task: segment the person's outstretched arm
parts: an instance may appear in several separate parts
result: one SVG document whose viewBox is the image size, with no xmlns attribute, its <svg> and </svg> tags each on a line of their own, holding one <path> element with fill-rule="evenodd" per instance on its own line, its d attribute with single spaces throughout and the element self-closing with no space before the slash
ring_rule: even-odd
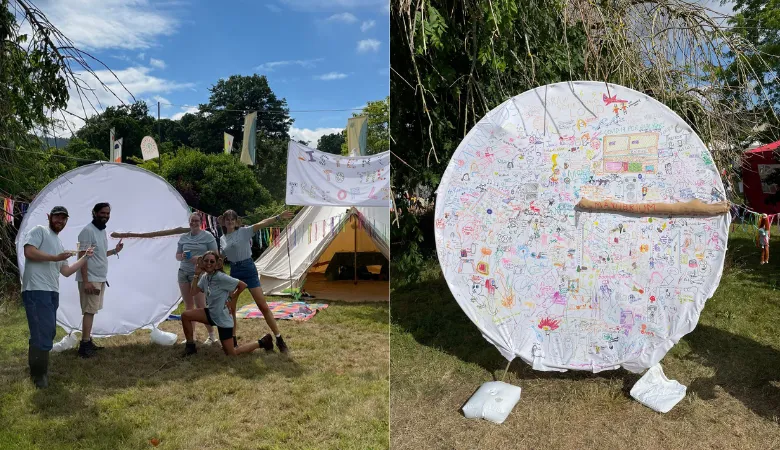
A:
<svg viewBox="0 0 780 450">
<path fill-rule="evenodd" d="M 255 232 L 259 231 L 260 229 L 268 226 L 280 220 L 286 220 L 291 218 L 295 215 L 290 211 L 285 211 L 280 214 L 263 220 L 253 225 L 252 226 L 252 231 Z"/>
</svg>

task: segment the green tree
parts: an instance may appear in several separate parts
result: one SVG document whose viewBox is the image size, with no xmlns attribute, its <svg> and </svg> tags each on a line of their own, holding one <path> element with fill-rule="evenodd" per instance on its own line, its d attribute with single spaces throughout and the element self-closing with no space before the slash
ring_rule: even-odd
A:
<svg viewBox="0 0 780 450">
<path fill-rule="evenodd" d="M 332 134 L 324 135 L 318 140 L 317 147 L 318 150 L 332 154 L 341 155 L 342 147 L 345 141 L 344 133 L 334 133 Z"/>
<path fill-rule="evenodd" d="M 739 0 L 734 3 L 734 15 L 727 21 L 730 27 L 726 32 L 734 38 L 752 44 L 747 47 L 742 46 L 728 52 L 726 56 L 731 62 L 718 72 L 731 89 L 728 98 L 737 100 L 743 105 L 746 114 L 750 116 L 756 125 L 763 125 L 752 129 L 745 139 L 747 145 L 756 140 L 765 143 L 772 142 L 780 138 L 780 80 L 777 75 L 780 71 L 780 0 Z M 754 77 L 744 78 L 742 71 L 747 63 L 752 69 Z M 761 83 L 754 80 L 765 81 Z"/>
<path fill-rule="evenodd" d="M 371 155 L 384 152 L 389 150 L 389 122 L 390 118 L 389 105 L 389 96 L 383 100 L 373 101 L 369 101 L 364 109 L 359 113 L 353 113 L 353 117 L 366 116 L 368 122 L 367 127 L 366 154 Z M 341 134 L 344 141 L 341 146 L 341 155 L 348 155 L 346 128 Z"/>
<path fill-rule="evenodd" d="M 240 216 L 272 201 L 270 194 L 258 181 L 255 174 L 251 168 L 241 163 L 234 156 L 223 154 L 206 154 L 187 147 L 180 147 L 175 154 L 162 155 L 162 167 L 157 159 L 142 163 L 138 166 L 162 176 L 180 192 L 189 205 L 213 215 L 218 215 L 228 209 L 235 209 Z"/>
<path fill-rule="evenodd" d="M 221 79 L 209 89 L 210 93 L 209 103 L 199 105 L 199 113 L 196 117 L 200 119 L 197 131 L 192 137 L 191 144 L 207 153 L 222 153 L 223 132 L 227 132 L 235 137 L 235 142 L 239 149 L 243 136 L 243 127 L 246 114 L 257 111 L 257 136 L 266 139 L 280 139 L 285 140 L 289 138 L 289 129 L 293 122 L 290 118 L 286 100 L 277 98 L 269 85 L 266 76 L 255 75 L 249 76 L 232 75 L 227 79 Z"/>
</svg>

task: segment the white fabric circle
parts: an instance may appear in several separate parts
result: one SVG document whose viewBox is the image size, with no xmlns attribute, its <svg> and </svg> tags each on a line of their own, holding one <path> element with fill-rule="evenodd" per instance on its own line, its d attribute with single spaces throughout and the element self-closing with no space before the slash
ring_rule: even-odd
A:
<svg viewBox="0 0 780 450">
<path fill-rule="evenodd" d="M 538 370 L 608 370 L 622 366 L 637 373 L 656 364 L 680 338 L 694 329 L 706 300 L 714 294 L 722 275 L 730 218 L 726 215 L 711 217 L 661 217 L 574 211 L 580 198 L 628 203 L 675 203 L 698 199 L 708 204 L 725 200 L 724 187 L 707 147 L 685 122 L 670 109 L 646 95 L 624 87 L 598 82 L 574 82 L 548 85 L 520 94 L 492 110 L 472 129 L 453 154 L 437 192 L 435 232 L 438 255 L 444 276 L 456 300 L 486 338 L 509 360 L 519 357 Z"/>
<path fill-rule="evenodd" d="M 120 240 L 109 237 L 113 231 L 145 232 L 178 227 L 188 223 L 189 209 L 181 195 L 162 178 L 148 171 L 131 165 L 99 162 L 72 170 L 55 179 L 42 190 L 31 204 L 22 222 L 16 241 L 20 274 L 24 271 L 23 243 L 25 234 L 36 225 L 48 226 L 47 215 L 54 206 L 66 206 L 70 216 L 66 226 L 59 236 L 66 250 L 74 250 L 81 230 L 92 221 L 92 209 L 97 202 L 111 203 L 111 215 L 106 228 L 109 249 L 113 249 Z M 179 263 L 175 258 L 178 236 L 150 239 L 123 239 L 124 248 L 118 256 L 109 256 L 108 281 L 110 286 L 105 288 L 103 308 L 95 317 L 92 332 L 93 336 L 102 337 L 131 333 L 140 328 L 150 328 L 164 321 L 177 306 L 180 299 L 177 277 Z M 68 278 L 60 276 L 60 301 L 56 322 L 69 333 L 81 330 L 82 316 L 75 274 Z M 68 260 L 69 265 L 77 261 L 74 257 Z"/>
</svg>

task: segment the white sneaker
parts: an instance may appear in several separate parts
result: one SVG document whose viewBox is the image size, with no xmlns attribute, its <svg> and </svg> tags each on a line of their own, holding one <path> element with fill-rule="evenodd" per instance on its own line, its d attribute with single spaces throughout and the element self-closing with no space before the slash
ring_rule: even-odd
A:
<svg viewBox="0 0 780 450">
<path fill-rule="evenodd" d="M 212 338 L 210 335 L 203 343 L 203 345 L 211 345 L 219 341 L 216 340 L 218 339 Z"/>
</svg>

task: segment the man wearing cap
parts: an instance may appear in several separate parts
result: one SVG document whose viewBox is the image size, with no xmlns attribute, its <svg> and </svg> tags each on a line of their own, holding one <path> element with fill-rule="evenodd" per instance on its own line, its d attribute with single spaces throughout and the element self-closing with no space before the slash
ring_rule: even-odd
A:
<svg viewBox="0 0 780 450">
<path fill-rule="evenodd" d="M 73 252 L 66 252 L 58 235 L 66 225 L 69 216 L 67 209 L 61 206 L 55 206 L 48 216 L 49 226 L 37 225 L 27 232 L 24 239 L 24 248 L 25 264 L 22 282 L 22 299 L 26 312 L 30 334 L 28 357 L 31 377 L 37 388 L 44 388 L 48 386 L 48 365 L 49 353 L 53 346 L 53 342 L 56 332 L 56 315 L 59 302 L 59 274 L 68 277 L 77 272 L 93 254 L 92 250 L 88 251 L 72 265 L 67 265 L 67 260 Z"/>
<path fill-rule="evenodd" d="M 87 264 L 83 265 L 76 276 L 79 292 L 80 302 L 83 315 L 82 330 L 82 336 L 78 351 L 79 357 L 88 358 L 95 355 L 95 351 L 101 348 L 95 345 L 91 338 L 91 333 L 94 317 L 103 306 L 104 291 L 107 286 L 108 256 L 117 255 L 124 248 L 121 239 L 114 249 L 108 251 L 107 244 L 106 225 L 110 217 L 110 203 L 97 203 L 92 210 L 93 221 L 84 227 L 78 237 L 80 248 L 79 256 L 83 255 L 85 251 L 81 249 L 94 248 L 94 255 Z"/>
</svg>

